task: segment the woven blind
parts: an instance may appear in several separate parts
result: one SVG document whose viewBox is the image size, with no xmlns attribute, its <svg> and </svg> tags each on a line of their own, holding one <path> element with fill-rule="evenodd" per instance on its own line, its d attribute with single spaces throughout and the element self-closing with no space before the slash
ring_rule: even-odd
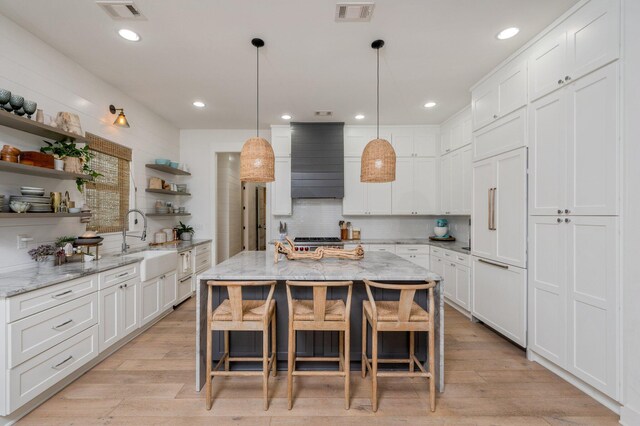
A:
<svg viewBox="0 0 640 426">
<path fill-rule="evenodd" d="M 85 194 L 86 202 L 92 210 L 92 217 L 87 229 L 102 233 L 117 232 L 122 230 L 124 226 L 129 224 L 125 222 L 125 217 L 129 207 L 130 168 L 131 154 L 131 149 L 86 132 L 86 137 L 89 141 L 89 148 L 95 156 L 90 162 L 90 166 L 101 175 L 92 182 L 87 183 L 85 187 Z"/>
</svg>

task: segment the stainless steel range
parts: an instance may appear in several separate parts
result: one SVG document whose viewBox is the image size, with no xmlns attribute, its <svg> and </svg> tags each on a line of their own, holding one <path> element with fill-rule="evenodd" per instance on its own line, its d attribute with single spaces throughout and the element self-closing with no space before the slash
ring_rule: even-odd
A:
<svg viewBox="0 0 640 426">
<path fill-rule="evenodd" d="M 295 237 L 294 242 L 296 247 L 295 250 L 298 251 L 313 251 L 320 247 L 344 248 L 344 244 L 340 238 L 336 237 Z"/>
</svg>

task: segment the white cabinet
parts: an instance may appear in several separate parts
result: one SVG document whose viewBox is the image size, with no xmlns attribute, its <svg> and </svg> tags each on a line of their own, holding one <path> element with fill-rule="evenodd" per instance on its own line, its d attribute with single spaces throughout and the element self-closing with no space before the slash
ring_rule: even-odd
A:
<svg viewBox="0 0 640 426">
<path fill-rule="evenodd" d="M 477 130 L 510 113 L 526 105 L 527 99 L 527 65 L 525 60 L 517 60 L 506 65 L 487 80 L 473 90 L 472 95 L 472 109 L 473 129 Z"/>
<path fill-rule="evenodd" d="M 397 158 L 396 175 L 396 179 L 391 185 L 392 205 L 391 210 L 393 215 L 419 215 L 434 214 L 437 212 L 436 173 L 436 158 L 410 157 L 408 158 Z"/>
<path fill-rule="evenodd" d="M 396 254 L 401 257 L 417 265 L 429 270 L 430 268 L 430 246 L 426 245 L 411 245 L 399 244 L 395 246 Z"/>
<path fill-rule="evenodd" d="M 343 215 L 366 215 L 381 214 L 379 215 L 391 214 L 391 183 L 366 183 L 360 182 L 360 178 L 361 158 L 344 158 L 345 175 L 345 194 L 343 200 Z"/>
<path fill-rule="evenodd" d="M 416 127 L 393 127 L 390 129 L 391 135 L 390 143 L 391 142 L 397 157 L 432 157 L 436 155 L 436 142 L 438 133 L 435 129 Z"/>
<path fill-rule="evenodd" d="M 611 64 L 532 103 L 529 110 L 530 118 L 529 136 L 531 155 L 529 194 L 530 214 L 541 215 L 573 214 L 578 215 L 616 215 L 619 211 L 619 184 L 618 180 L 619 152 L 619 143 L 617 111 L 619 100 L 618 75 L 618 64 Z"/>
<path fill-rule="evenodd" d="M 527 345 L 526 325 L 527 321 L 526 312 L 526 270 L 524 269 L 475 257 L 472 263 L 473 282 L 472 315 L 523 347 Z"/>
<path fill-rule="evenodd" d="M 271 143 L 274 153 L 275 157 L 290 157 L 291 153 L 291 131 L 290 126 L 286 125 L 287 126 L 271 126 Z"/>
<path fill-rule="evenodd" d="M 431 255 L 431 266 L 432 270 L 443 278 L 444 282 L 444 294 L 447 300 L 466 313 L 470 313 L 471 283 L 471 275 L 469 265 L 469 255 L 454 252 L 449 250 L 432 248 Z"/>
<path fill-rule="evenodd" d="M 472 170 L 471 147 L 466 147 L 445 155 L 440 158 L 440 211 L 444 214 L 448 214 L 467 215 L 471 213 L 471 192 Z"/>
<path fill-rule="evenodd" d="M 453 171 L 451 157 L 450 155 L 445 155 L 440 158 L 440 211 L 445 214 L 450 214 L 452 205 L 451 200 L 453 184 L 452 181 L 452 175 Z"/>
<path fill-rule="evenodd" d="M 473 163 L 473 180 L 472 249 L 474 255 L 516 266 L 526 267 L 526 184 L 527 180 L 526 171 L 527 160 L 526 147 Z"/>
<path fill-rule="evenodd" d="M 443 155 L 456 150 L 470 144 L 472 136 L 471 109 L 469 106 L 457 113 L 442 124 L 440 135 L 440 154 Z"/>
<path fill-rule="evenodd" d="M 571 217 L 549 216 L 530 216 L 530 266 L 529 271 L 530 289 L 529 339 L 531 350 L 562 367 L 592 386 L 613 398 L 618 398 L 619 370 L 619 343 L 618 326 L 619 318 L 618 307 L 619 253 L 618 248 L 619 218 L 613 217 L 575 216 Z"/>
<path fill-rule="evenodd" d="M 139 325 L 138 306 L 138 291 L 139 281 L 135 279 L 103 289 L 98 292 L 99 306 L 99 350 L 102 352 L 109 347 L 120 340 L 127 335 L 137 329 Z"/>
<path fill-rule="evenodd" d="M 163 274 L 161 287 L 162 287 L 161 293 L 162 307 L 162 311 L 172 308 L 175 303 L 177 299 L 177 274 L 174 272 L 164 275 Z"/>
<path fill-rule="evenodd" d="M 554 90 L 558 89 L 569 83 L 618 58 L 620 53 L 619 10 L 619 1 L 615 0 L 590 1 L 564 22 L 555 30 L 535 44 L 529 56 L 529 93 L 530 101 L 535 100 Z"/>
<path fill-rule="evenodd" d="M 162 278 L 158 277 L 141 283 L 141 293 L 140 291 L 141 299 L 141 326 L 144 326 L 157 317 L 162 313 L 161 294 Z"/>
<path fill-rule="evenodd" d="M 274 173 L 275 181 L 268 184 L 268 187 L 271 192 L 271 209 L 273 215 L 292 215 L 291 184 L 291 157 L 276 157 L 275 160 Z"/>
<path fill-rule="evenodd" d="M 474 133 L 473 140 L 473 161 L 477 161 L 515 149 L 526 146 L 526 108 L 522 108 L 499 119 L 490 125 Z"/>
</svg>

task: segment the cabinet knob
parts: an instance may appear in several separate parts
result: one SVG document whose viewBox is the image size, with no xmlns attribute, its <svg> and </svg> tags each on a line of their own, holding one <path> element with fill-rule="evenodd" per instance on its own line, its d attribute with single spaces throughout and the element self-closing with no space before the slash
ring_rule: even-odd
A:
<svg viewBox="0 0 640 426">
<path fill-rule="evenodd" d="M 557 223 L 562 223 L 562 219 L 561 218 L 557 218 Z"/>
<path fill-rule="evenodd" d="M 559 209 L 557 211 L 558 214 L 562 214 L 563 212 L 563 210 Z"/>
<path fill-rule="evenodd" d="M 566 209 L 565 208 L 564 213 L 568 214 L 572 212 L 568 209 Z"/>
<path fill-rule="evenodd" d="M 495 113 L 493 116 L 494 119 L 497 119 L 498 117 L 497 113 L 496 115 Z"/>
<path fill-rule="evenodd" d="M 564 83 L 564 81 L 565 80 L 561 79 L 559 80 L 558 81 L 558 85 L 560 85 Z"/>
<path fill-rule="evenodd" d="M 567 82 L 571 80 L 571 77 L 569 76 L 565 76 L 564 80 Z"/>
<path fill-rule="evenodd" d="M 569 218 L 565 218 L 564 221 L 565 223 L 569 223 L 571 220 Z"/>
<path fill-rule="evenodd" d="M 119 288 L 122 289 L 123 287 L 123 285 L 120 285 Z"/>
</svg>

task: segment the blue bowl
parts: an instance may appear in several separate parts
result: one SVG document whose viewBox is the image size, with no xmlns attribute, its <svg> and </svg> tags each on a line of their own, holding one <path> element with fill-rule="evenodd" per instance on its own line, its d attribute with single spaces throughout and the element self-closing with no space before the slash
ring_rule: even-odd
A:
<svg viewBox="0 0 640 426">
<path fill-rule="evenodd" d="M 177 168 L 179 167 L 179 163 L 177 162 L 170 162 L 170 166 L 173 168 Z"/>
<path fill-rule="evenodd" d="M 170 165 L 171 161 L 167 159 L 156 159 L 155 162 L 156 164 L 161 165 Z"/>
</svg>

